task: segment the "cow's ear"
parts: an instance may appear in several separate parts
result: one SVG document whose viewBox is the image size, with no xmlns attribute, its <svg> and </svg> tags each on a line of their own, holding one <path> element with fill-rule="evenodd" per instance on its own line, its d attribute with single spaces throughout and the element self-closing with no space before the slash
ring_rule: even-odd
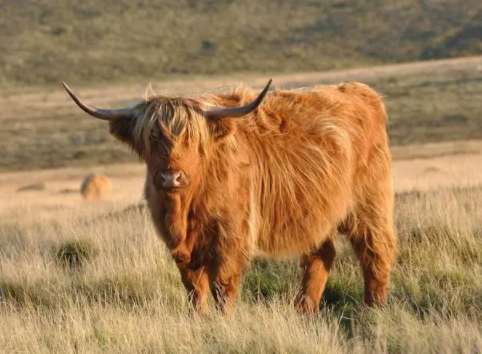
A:
<svg viewBox="0 0 482 354">
<path fill-rule="evenodd" d="M 132 119 L 125 119 L 122 118 L 118 119 L 114 119 L 109 122 L 110 128 L 110 133 L 118 140 L 129 145 L 130 148 L 134 149 L 135 144 L 134 143 L 132 131 Z"/>
<path fill-rule="evenodd" d="M 210 127 L 211 133 L 213 137 L 215 142 L 221 142 L 227 138 L 232 136 L 236 132 L 237 126 L 235 119 L 224 118 L 224 119 L 217 120 L 211 121 Z"/>
</svg>

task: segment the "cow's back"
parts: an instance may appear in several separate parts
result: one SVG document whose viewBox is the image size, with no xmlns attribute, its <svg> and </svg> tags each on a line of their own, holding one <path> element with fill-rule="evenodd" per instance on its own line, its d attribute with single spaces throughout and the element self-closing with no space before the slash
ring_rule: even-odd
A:
<svg viewBox="0 0 482 354">
<path fill-rule="evenodd" d="M 363 196 L 364 184 L 371 180 L 377 169 L 390 169 L 390 156 L 386 131 L 386 113 L 380 96 L 366 85 L 355 83 L 336 86 L 320 86 L 300 91 L 278 91 L 268 96 L 258 114 L 258 128 L 253 130 L 252 123 L 240 128 L 245 130 L 246 142 L 245 148 L 251 151 L 253 168 L 250 213 L 250 224 L 252 235 L 258 249 L 272 255 L 304 252 L 320 244 L 337 224 L 344 219 Z"/>
</svg>

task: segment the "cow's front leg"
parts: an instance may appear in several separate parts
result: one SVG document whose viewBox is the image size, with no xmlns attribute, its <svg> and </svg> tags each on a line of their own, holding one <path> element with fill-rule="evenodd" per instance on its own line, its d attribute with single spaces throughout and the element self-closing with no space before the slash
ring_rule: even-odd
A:
<svg viewBox="0 0 482 354">
<path fill-rule="evenodd" d="M 242 243 L 226 248 L 226 251 L 221 251 L 221 256 L 216 259 L 210 266 L 210 287 L 215 301 L 219 310 L 228 315 L 234 313 L 234 306 L 239 290 L 239 282 L 243 275 L 247 264 L 249 260 L 248 256 L 249 252 L 243 247 Z"/>
<path fill-rule="evenodd" d="M 216 303 L 219 310 L 228 315 L 234 313 L 234 304 L 236 299 L 238 295 L 239 285 L 239 281 L 242 275 L 242 269 L 238 272 L 234 272 L 231 274 L 226 274 L 220 275 L 211 281 L 211 291 Z"/>
<path fill-rule="evenodd" d="M 252 253 L 249 238 L 249 225 L 240 216 L 239 218 L 225 219 L 219 223 L 218 229 L 219 233 L 216 238 L 218 241 L 215 247 L 216 251 L 216 255 L 209 264 L 210 270 L 210 285 L 213 296 L 219 309 L 226 314 L 231 314 L 234 310 L 234 304 L 239 292 L 239 282 L 243 275 L 244 271 Z"/>
<path fill-rule="evenodd" d="M 199 314 L 203 315 L 206 313 L 207 307 L 206 300 L 209 289 L 209 277 L 207 268 L 203 266 L 199 267 L 195 269 L 191 269 L 184 263 L 177 264 L 181 274 L 182 281 L 188 293 L 188 297 L 189 301 L 192 306 Z"/>
<path fill-rule="evenodd" d="M 192 231 L 187 234 L 187 236 L 184 241 L 171 250 L 171 254 L 176 263 L 180 265 L 182 264 L 186 265 L 190 263 L 192 253 L 194 248 L 198 233 L 196 231 Z"/>
</svg>

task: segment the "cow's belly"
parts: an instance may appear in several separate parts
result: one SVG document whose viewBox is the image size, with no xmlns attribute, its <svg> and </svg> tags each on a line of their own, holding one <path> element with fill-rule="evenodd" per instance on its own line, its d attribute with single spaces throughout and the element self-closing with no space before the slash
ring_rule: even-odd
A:
<svg viewBox="0 0 482 354">
<path fill-rule="evenodd" d="M 295 223 L 287 226 L 282 230 L 280 229 L 265 233 L 261 232 L 257 235 L 255 245 L 255 254 L 271 257 L 281 257 L 299 255 L 307 253 L 319 247 L 326 239 L 332 235 L 335 224 L 320 224 L 316 227 L 307 227 L 301 223 Z"/>
</svg>

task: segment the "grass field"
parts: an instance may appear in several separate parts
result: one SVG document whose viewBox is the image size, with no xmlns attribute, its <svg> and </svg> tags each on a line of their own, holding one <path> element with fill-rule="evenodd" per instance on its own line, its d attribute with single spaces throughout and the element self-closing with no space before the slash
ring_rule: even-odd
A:
<svg viewBox="0 0 482 354">
<path fill-rule="evenodd" d="M 403 353 L 482 354 L 482 2 L 478 0 L 295 1 L 219 0 L 40 0 L 32 1 L 0 0 L 0 353 L 185 353 L 218 354 Z M 133 104 L 149 94 L 190 95 L 205 91 L 228 90 L 240 83 L 261 88 L 271 77 L 274 89 L 298 89 L 316 85 L 355 81 L 367 83 L 384 96 L 389 115 L 389 129 L 396 197 L 395 225 L 400 243 L 387 305 L 369 309 L 362 304 L 363 283 L 358 264 L 348 242 L 341 235 L 336 238 L 337 257 L 322 300 L 322 310 L 315 315 L 299 316 L 293 308 L 302 273 L 297 260 L 255 260 L 245 275 L 234 315 L 226 317 L 216 311 L 211 298 L 209 313 L 204 318 L 192 313 L 175 264 L 156 234 L 141 196 L 145 171 L 132 152 L 109 136 L 106 124 L 81 112 L 58 84 L 65 80 L 83 99 L 99 107 L 112 108 Z M 113 195 L 99 202 L 81 201 L 78 189 L 84 176 L 92 172 L 106 173 L 113 181 Z"/>
<path fill-rule="evenodd" d="M 360 271 L 348 243 L 340 236 L 337 241 L 337 259 L 323 298 L 323 310 L 315 316 L 297 316 L 292 304 L 300 278 L 300 270 L 295 260 L 279 263 L 259 260 L 247 271 L 235 315 L 225 318 L 212 308 L 207 317 L 201 318 L 191 313 L 186 305 L 186 297 L 174 263 L 157 237 L 146 210 L 128 197 L 97 203 L 62 204 L 63 195 L 51 195 L 38 204 L 20 204 L 3 202 L 0 218 L 0 347 L 4 353 L 256 353 L 481 353 L 482 347 L 482 187 L 444 187 L 424 192 L 397 192 L 396 227 L 399 238 L 399 254 L 393 273 L 388 305 L 369 310 L 362 305 L 362 283 Z"/>
</svg>

